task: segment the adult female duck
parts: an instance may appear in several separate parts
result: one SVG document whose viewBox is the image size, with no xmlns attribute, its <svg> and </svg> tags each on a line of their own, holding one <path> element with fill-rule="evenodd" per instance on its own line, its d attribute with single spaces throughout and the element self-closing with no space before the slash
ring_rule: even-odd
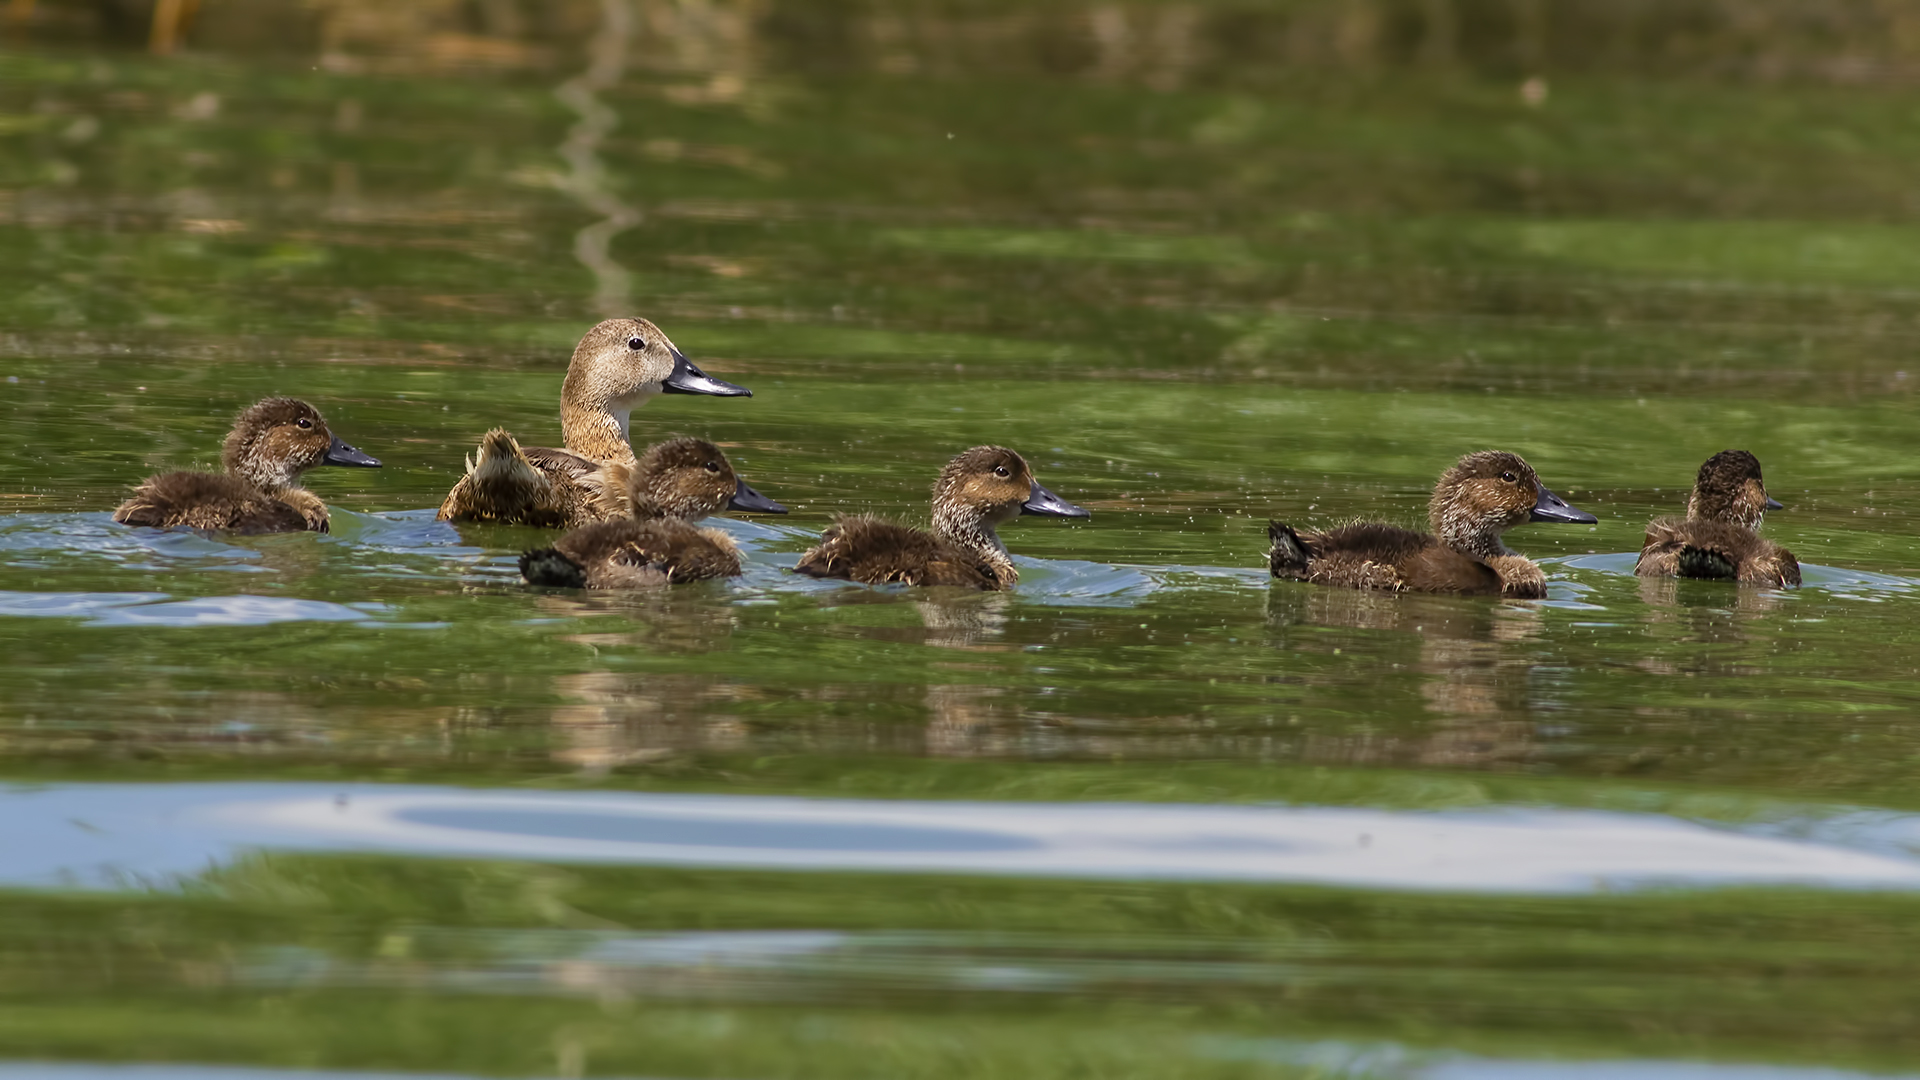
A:
<svg viewBox="0 0 1920 1080">
<path fill-rule="evenodd" d="M 496 428 L 484 435 L 476 455 L 468 459 L 466 473 L 450 492 L 437 513 L 440 520 L 515 523 L 562 528 L 628 516 L 627 475 L 635 460 L 629 437 L 630 412 L 661 392 L 729 397 L 752 395 L 746 388 L 709 377 L 692 364 L 654 324 L 642 318 L 607 319 L 589 330 L 575 348 L 562 389 L 561 414 L 564 448 L 522 447 L 506 429 Z"/>
<path fill-rule="evenodd" d="M 1269 523 L 1271 575 L 1340 587 L 1464 594 L 1499 594 L 1519 598 L 1545 597 L 1545 576 L 1536 563 L 1506 548 L 1501 538 L 1505 530 L 1528 521 L 1595 523 L 1594 516 L 1571 506 L 1540 483 L 1533 469 L 1517 455 L 1497 450 L 1467 454 L 1440 477 L 1429 505 L 1430 535 L 1382 523 L 1360 522 L 1325 531 L 1298 531 L 1278 521 Z"/>
</svg>

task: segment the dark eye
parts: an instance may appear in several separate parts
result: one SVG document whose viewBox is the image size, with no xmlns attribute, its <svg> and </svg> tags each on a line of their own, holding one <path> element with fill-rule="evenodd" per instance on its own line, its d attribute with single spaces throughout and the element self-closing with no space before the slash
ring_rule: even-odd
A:
<svg viewBox="0 0 1920 1080">
<path fill-rule="evenodd" d="M 643 350 L 646 346 L 646 342 L 644 338 L 636 336 L 630 339 L 628 343 L 629 348 L 636 351 Z"/>
<path fill-rule="evenodd" d="M 1010 477 L 1010 471 L 1008 467 L 1004 465 L 999 465 L 994 468 L 994 473 L 998 476 L 1004 478 Z"/>
<path fill-rule="evenodd" d="M 1501 474 L 1500 478 L 1503 482 L 1510 483 L 1517 483 L 1517 478 L 1514 472 L 1508 471 Z"/>
<path fill-rule="evenodd" d="M 306 418 L 302 418 L 297 421 L 297 426 L 303 429 L 308 429 L 312 428 L 313 424 L 311 420 Z"/>
<path fill-rule="evenodd" d="M 707 461 L 704 466 L 705 470 L 711 473 L 716 473 L 720 472 L 720 466 L 718 462 L 714 461 Z"/>
</svg>

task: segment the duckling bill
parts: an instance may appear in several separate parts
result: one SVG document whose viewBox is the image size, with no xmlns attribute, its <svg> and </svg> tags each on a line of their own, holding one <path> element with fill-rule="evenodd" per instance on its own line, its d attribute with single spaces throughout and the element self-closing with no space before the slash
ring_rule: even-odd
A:
<svg viewBox="0 0 1920 1080">
<path fill-rule="evenodd" d="M 1430 535 L 1378 522 L 1361 522 L 1323 531 L 1300 531 L 1276 520 L 1269 525 L 1269 565 L 1272 576 L 1347 588 L 1538 598 L 1546 596 L 1545 577 L 1537 564 L 1505 547 L 1500 536 L 1508 529 L 1525 522 L 1595 523 L 1596 517 L 1570 505 L 1539 482 L 1534 470 L 1515 453 L 1483 450 L 1463 457 L 1440 477 L 1429 505 Z"/>
<path fill-rule="evenodd" d="M 710 441 L 681 437 L 650 447 L 627 474 L 627 500 L 633 515 L 624 519 L 593 522 L 570 531 L 551 547 L 523 553 L 519 564 L 523 577 L 531 584 L 553 587 L 603 589 L 642 588 L 682 582 L 738 576 L 742 571 L 738 546 L 723 531 L 698 527 L 693 523 L 721 510 L 784 514 L 787 508 L 756 491 L 736 475 L 724 453 Z"/>
<path fill-rule="evenodd" d="M 1714 579 L 1780 586 L 1802 584 L 1798 560 L 1790 550 L 1757 535 L 1766 511 L 1784 508 L 1766 493 L 1758 459 L 1746 450 L 1725 450 L 1709 458 L 1699 469 L 1684 518 L 1662 517 L 1649 522 L 1635 573 L 1641 576 Z"/>
<path fill-rule="evenodd" d="M 994 529 L 1024 514 L 1068 518 L 1089 518 L 1090 512 L 1057 496 L 1038 483 L 1025 460 L 1013 450 L 997 446 L 976 446 L 957 455 L 942 471 L 932 490 L 932 531 L 908 527 L 868 515 L 841 516 L 822 535 L 820 543 L 802 555 L 793 571 L 812 577 L 845 579 L 863 583 L 950 586 L 987 590 L 1009 589 L 1018 581 L 1018 571 Z"/>
<path fill-rule="evenodd" d="M 629 439 L 630 413 L 660 392 L 726 397 L 750 397 L 751 390 L 709 376 L 689 361 L 658 327 L 643 318 L 607 319 L 589 330 L 575 347 L 562 388 L 561 409 L 564 448 L 524 447 L 503 427 L 487 431 L 461 480 L 451 489 L 437 515 L 440 520 L 513 523 L 560 529 L 628 516 L 625 480 L 635 458 Z"/>
<path fill-rule="evenodd" d="M 222 449 L 223 474 L 183 471 L 152 475 L 135 488 L 132 496 L 114 511 L 114 521 L 129 525 L 161 527 L 177 526 L 247 534 L 329 530 L 329 513 L 323 501 L 300 485 L 301 474 L 317 466 L 379 467 L 382 463 L 333 435 L 318 410 L 299 399 L 269 398 L 248 407 L 238 415 Z"/>
</svg>

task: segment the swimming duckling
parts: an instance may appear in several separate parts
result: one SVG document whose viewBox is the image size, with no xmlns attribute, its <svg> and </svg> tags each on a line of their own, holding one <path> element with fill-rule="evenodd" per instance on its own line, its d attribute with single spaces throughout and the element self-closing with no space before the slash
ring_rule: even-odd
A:
<svg viewBox="0 0 1920 1080">
<path fill-rule="evenodd" d="M 248 407 L 238 415 L 221 451 L 225 474 L 185 471 L 153 475 L 141 483 L 113 515 L 115 522 L 139 526 L 176 526 L 254 534 L 300 531 L 328 532 L 328 509 L 322 500 L 299 485 L 300 474 L 319 465 L 379 467 L 382 463 L 333 436 L 319 412 L 306 402 L 288 398 L 268 398 Z"/>
<path fill-rule="evenodd" d="M 990 590 L 1012 588 L 1019 576 L 995 528 L 1022 514 L 1075 518 L 1090 518 L 1090 511 L 1062 500 L 1039 484 L 1021 455 L 1008 448 L 978 445 L 961 453 L 946 465 L 932 489 L 932 532 L 899 525 L 868 515 L 841 516 L 823 533 L 820 543 L 802 555 L 794 571 L 819 578 L 841 578 L 869 584 L 947 585 Z"/>
<path fill-rule="evenodd" d="M 1707 578 L 1785 586 L 1802 584 L 1799 564 L 1791 551 L 1756 534 L 1766 511 L 1783 507 L 1767 495 L 1756 456 L 1744 450 L 1725 450 L 1709 458 L 1700 469 L 1690 495 L 1685 518 L 1663 517 L 1650 521 L 1635 572 L 1640 576 Z"/>
<path fill-rule="evenodd" d="M 1503 546 L 1501 533 L 1528 520 L 1593 524 L 1595 517 L 1573 507 L 1539 483 L 1534 470 L 1516 454 L 1482 450 L 1465 456 L 1439 478 L 1429 505 L 1430 535 L 1382 523 L 1360 522 L 1321 532 L 1299 532 L 1278 521 L 1269 523 L 1271 575 L 1342 587 L 1462 594 L 1500 594 L 1520 598 L 1545 597 L 1545 575 L 1535 563 Z"/>
<path fill-rule="evenodd" d="M 523 447 L 504 428 L 490 430 L 437 513 L 438 520 L 514 523 L 561 528 L 627 516 L 627 471 L 635 460 L 629 437 L 629 414 L 659 392 L 724 396 L 752 396 L 748 389 L 709 377 L 692 364 L 655 325 L 643 318 L 606 319 L 588 331 L 575 348 L 562 389 L 561 409 L 564 449 Z"/>
<path fill-rule="evenodd" d="M 739 575 L 742 571 L 738 546 L 724 532 L 691 524 L 723 509 L 760 513 L 786 514 L 786 508 L 762 495 L 737 477 L 721 449 L 704 440 L 680 436 L 649 448 L 629 471 L 626 494 L 633 517 L 589 523 L 566 534 L 551 548 L 529 551 L 520 556 L 520 570 L 528 583 L 545 586 L 600 589 L 634 588 Z"/>
</svg>

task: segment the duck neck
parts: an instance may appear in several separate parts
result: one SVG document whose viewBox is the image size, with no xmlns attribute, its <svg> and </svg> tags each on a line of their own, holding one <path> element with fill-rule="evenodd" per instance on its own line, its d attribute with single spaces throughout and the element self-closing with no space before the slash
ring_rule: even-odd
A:
<svg viewBox="0 0 1920 1080">
<path fill-rule="evenodd" d="M 285 492 L 302 490 L 299 471 L 278 462 L 265 462 L 241 456 L 226 461 L 228 472 L 245 480 L 270 495 L 278 496 Z"/>
<path fill-rule="evenodd" d="M 644 403 L 651 394 L 641 393 L 625 398 L 604 397 L 588 402 L 564 401 L 562 409 L 563 436 L 566 449 L 598 461 L 634 461 L 634 456 L 629 437 L 629 420 L 632 409 Z"/>
<path fill-rule="evenodd" d="M 991 523 L 964 509 L 936 504 L 933 511 L 933 530 L 940 538 L 974 554 L 992 571 L 1002 587 L 1009 587 L 1017 582 L 1018 574 L 1008 551 L 997 535 Z"/>
<path fill-rule="evenodd" d="M 1483 560 L 1488 560 L 1516 554 L 1505 546 L 1499 532 L 1475 527 L 1471 522 L 1439 513 L 1431 515 L 1430 524 L 1434 532 L 1447 547 Z"/>
</svg>

